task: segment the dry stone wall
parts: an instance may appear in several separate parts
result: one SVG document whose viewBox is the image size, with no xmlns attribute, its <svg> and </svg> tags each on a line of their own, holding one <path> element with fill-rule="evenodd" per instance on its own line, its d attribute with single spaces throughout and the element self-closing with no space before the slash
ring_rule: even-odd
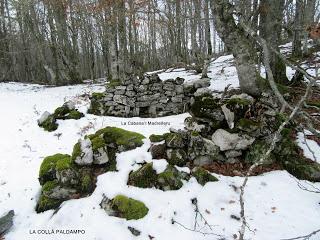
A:
<svg viewBox="0 0 320 240">
<path fill-rule="evenodd" d="M 183 113 L 188 111 L 191 98 L 196 90 L 199 88 L 209 86 L 209 79 L 202 79 L 191 84 L 184 84 L 184 79 L 182 78 L 171 79 L 164 81 L 161 80 L 158 75 L 150 75 L 140 79 L 136 77 L 132 77 L 120 83 L 109 83 L 105 92 L 93 94 L 91 98 L 91 105 L 88 113 L 99 115 L 126 117 L 133 117 L 137 116 L 142 117 L 158 117 Z"/>
</svg>

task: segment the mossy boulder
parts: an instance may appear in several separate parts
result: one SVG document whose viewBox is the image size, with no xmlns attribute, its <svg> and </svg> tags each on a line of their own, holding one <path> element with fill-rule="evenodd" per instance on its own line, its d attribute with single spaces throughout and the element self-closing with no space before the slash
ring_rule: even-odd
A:
<svg viewBox="0 0 320 240">
<path fill-rule="evenodd" d="M 142 188 L 150 188 L 155 186 L 156 184 L 157 179 L 157 175 L 156 171 L 153 168 L 153 163 L 148 163 L 146 164 L 137 170 L 130 173 L 129 176 L 128 185 L 130 185 Z"/>
<path fill-rule="evenodd" d="M 143 145 L 143 139 L 145 139 L 145 137 L 141 134 L 134 132 L 115 127 L 106 127 L 106 128 L 99 130 L 96 134 L 100 135 L 102 134 L 106 144 L 115 144 L 118 148 L 119 151 L 124 151 L 131 150 L 137 147 L 139 147 Z"/>
<path fill-rule="evenodd" d="M 159 135 L 153 134 L 149 136 L 150 141 L 154 143 L 160 142 L 165 140 L 164 135 Z"/>
<path fill-rule="evenodd" d="M 149 210 L 143 202 L 130 198 L 127 197 L 123 195 L 117 195 L 116 197 L 112 199 L 111 204 L 111 208 L 117 213 L 117 217 L 124 218 L 128 220 L 135 220 L 140 219 L 146 216 L 147 215 Z"/>
<path fill-rule="evenodd" d="M 185 173 L 178 171 L 174 166 L 168 165 L 164 172 L 160 173 L 157 180 L 158 188 L 163 190 L 165 191 L 172 190 L 176 190 L 180 189 L 183 185 L 182 179 L 183 180 L 188 180 L 189 178 L 189 176 Z"/>
<path fill-rule="evenodd" d="M 59 107 L 54 111 L 53 115 L 55 119 L 60 119 L 64 120 L 69 119 L 75 119 L 77 120 L 85 116 L 84 115 L 84 114 L 80 112 L 76 109 L 75 108 L 74 104 L 70 102 L 66 102 L 60 107 Z"/>
<path fill-rule="evenodd" d="M 196 168 L 192 170 L 192 176 L 194 176 L 200 185 L 201 184 L 203 187 L 206 183 L 211 182 L 219 181 L 218 180 L 215 176 L 211 175 L 208 171 L 203 168 L 199 167 Z"/>
<path fill-rule="evenodd" d="M 51 191 L 59 185 L 58 182 L 59 181 L 54 180 L 52 181 L 47 181 L 43 186 L 41 191 L 41 195 L 38 201 L 36 208 L 37 213 L 52 209 L 59 207 L 62 202 L 62 200 L 56 199 L 51 198 L 47 196 Z"/>
<path fill-rule="evenodd" d="M 38 201 L 36 208 L 36 212 L 38 213 L 53 209 L 55 209 L 59 207 L 63 201 L 64 200 L 54 199 L 50 198 L 45 196 L 46 195 L 41 195 Z"/>
<path fill-rule="evenodd" d="M 169 163 L 169 164 L 174 165 L 181 166 L 179 167 L 185 166 L 188 160 L 188 158 L 186 152 L 182 149 L 167 149 L 166 153 L 167 155 L 167 159 Z"/>
<path fill-rule="evenodd" d="M 55 118 L 53 118 L 55 117 L 51 115 L 47 117 L 43 122 L 39 123 L 38 122 L 39 127 L 41 127 L 45 130 L 49 132 L 55 131 L 58 127 L 58 125 Z"/>
<path fill-rule="evenodd" d="M 54 209 L 58 208 L 62 202 L 69 199 L 77 192 L 75 189 L 64 187 L 56 180 L 52 180 L 54 181 L 49 181 L 44 184 L 41 191 L 41 194 L 36 207 L 36 211 L 39 213 L 47 210 Z"/>
<path fill-rule="evenodd" d="M 70 155 L 66 154 L 61 154 L 59 153 L 54 155 L 46 157 L 43 161 L 40 167 L 39 174 L 39 180 L 41 185 L 42 185 L 48 181 L 53 181 L 56 177 L 56 171 L 59 170 L 65 169 L 69 167 L 70 167 Z"/>
</svg>

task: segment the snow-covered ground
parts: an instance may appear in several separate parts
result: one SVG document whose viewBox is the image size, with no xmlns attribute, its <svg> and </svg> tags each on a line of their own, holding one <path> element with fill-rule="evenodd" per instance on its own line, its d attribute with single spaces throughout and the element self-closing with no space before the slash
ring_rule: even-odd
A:
<svg viewBox="0 0 320 240">
<path fill-rule="evenodd" d="M 118 155 L 117 164 L 118 172 L 109 172 L 99 176 L 96 189 L 90 197 L 65 202 L 57 213 L 49 211 L 37 215 L 34 209 L 40 192 L 40 185 L 37 178 L 40 165 L 44 157 L 58 152 L 70 154 L 73 146 L 78 139 L 105 126 L 115 126 L 138 132 L 148 136 L 153 133 L 160 134 L 168 131 L 170 127 L 183 128 L 183 120 L 190 115 L 184 114 L 154 119 L 100 117 L 88 114 L 83 119 L 59 121 L 59 128 L 50 134 L 37 126 L 37 120 L 44 111 L 52 111 L 69 99 L 76 102 L 81 111 L 86 112 L 89 100 L 79 95 L 96 91 L 103 91 L 104 87 L 97 85 L 83 85 L 49 88 L 35 85 L 12 83 L 0 83 L 0 89 L 0 216 L 13 208 L 16 214 L 12 231 L 6 236 L 6 240 L 39 240 L 44 239 L 55 240 L 68 239 L 101 240 L 152 239 L 158 240 L 179 239 L 189 240 L 211 239 L 234 239 L 233 234 L 238 234 L 240 222 L 234 218 L 239 217 L 239 187 L 244 179 L 240 177 L 228 177 L 216 175 L 220 181 L 208 183 L 203 187 L 192 177 L 180 190 L 163 192 L 156 189 L 142 189 L 126 185 L 128 174 L 132 169 L 138 169 L 135 163 L 153 161 L 158 172 L 163 171 L 167 163 L 163 160 L 152 160 L 148 150 L 150 143 L 147 139 L 142 147 Z M 247 220 L 251 230 L 247 232 L 247 239 L 267 240 L 288 238 L 307 234 L 320 228 L 320 195 L 299 189 L 297 180 L 284 171 L 275 171 L 259 176 L 250 178 L 245 197 Z M 109 199 L 120 193 L 142 201 L 149 207 L 149 213 L 142 219 L 129 221 L 115 217 L 108 216 L 99 206 L 104 193 Z M 209 75 L 212 79 L 210 89 L 215 90 L 223 90 L 229 83 L 236 89 L 239 85 L 231 55 L 217 59 L 210 64 Z M 33 230 L 45 230 L 49 232 L 53 229 L 78 229 L 85 230 L 85 234 L 76 235 L 30 234 Z M 211 230 L 198 215 L 198 232 L 187 230 L 194 228 L 195 214 L 191 199 L 197 197 L 199 209 L 210 226 Z M 144 126 L 128 125 L 128 121 L 137 122 L 147 120 L 168 122 L 163 126 Z M 172 75 L 162 73 L 162 78 L 185 77 L 186 71 L 181 69 Z M 314 141 L 308 140 L 311 146 L 319 159 L 320 148 Z M 134 237 L 128 229 L 128 225 L 141 231 L 140 237 Z M 188 74 L 187 81 L 197 80 L 200 76 Z M 299 144 L 305 149 L 306 156 L 311 157 L 303 143 L 300 135 Z M 309 239 L 320 239 L 319 235 Z M 320 183 L 313 184 L 320 189 Z M 172 224 L 172 219 L 180 224 Z M 299 181 L 301 185 L 309 182 Z M 61 133 L 59 139 L 57 133 Z"/>
</svg>

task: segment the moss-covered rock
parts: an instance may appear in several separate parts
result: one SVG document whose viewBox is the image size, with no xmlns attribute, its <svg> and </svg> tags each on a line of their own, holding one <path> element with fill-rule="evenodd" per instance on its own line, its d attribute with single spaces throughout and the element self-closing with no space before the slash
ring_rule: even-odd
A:
<svg viewBox="0 0 320 240">
<path fill-rule="evenodd" d="M 55 209 L 59 207 L 63 201 L 62 200 L 54 199 L 44 196 L 46 195 L 41 195 L 38 201 L 36 208 L 36 212 L 38 213 L 53 209 Z"/>
<path fill-rule="evenodd" d="M 149 136 L 150 141 L 154 143 L 155 143 L 159 142 L 164 141 L 165 137 L 164 139 L 164 135 L 159 135 L 153 134 Z"/>
<path fill-rule="evenodd" d="M 70 155 L 57 153 L 59 154 L 52 155 L 45 158 L 44 159 L 40 167 L 39 174 L 39 180 L 41 185 L 42 185 L 48 181 L 51 181 L 55 179 L 56 177 L 57 164 L 59 161 L 59 168 L 62 169 L 66 167 L 69 167 L 70 161 Z"/>
<path fill-rule="evenodd" d="M 183 173 L 178 171 L 174 166 L 168 165 L 164 172 L 160 173 L 158 176 L 158 181 L 157 179 L 158 187 L 159 188 L 165 191 L 172 190 L 176 190 L 180 189 L 183 185 L 182 179 L 187 180 L 188 178 L 188 176 L 187 175 Z"/>
<path fill-rule="evenodd" d="M 180 166 L 181 167 L 186 165 L 188 158 L 186 152 L 182 149 L 169 149 L 166 151 L 167 155 L 167 159 L 169 163 L 169 164 L 174 165 Z"/>
<path fill-rule="evenodd" d="M 77 120 L 82 118 L 83 116 L 84 118 L 84 114 L 81 112 L 77 110 L 71 110 L 65 117 L 65 119 L 73 119 Z"/>
<path fill-rule="evenodd" d="M 48 181 L 44 184 L 42 188 L 40 197 L 37 204 L 36 209 L 37 213 L 52 209 L 59 207 L 62 202 L 61 200 L 54 199 L 50 198 L 47 196 L 52 190 L 58 186 L 58 181 L 56 180 L 52 180 L 54 181 Z"/>
<path fill-rule="evenodd" d="M 192 174 L 196 179 L 200 185 L 201 184 L 203 186 L 208 182 L 214 182 L 219 180 L 215 177 L 216 176 L 211 175 L 208 171 L 203 168 L 199 167 L 193 169 Z"/>
<path fill-rule="evenodd" d="M 150 188 L 155 186 L 156 185 L 157 177 L 156 171 L 153 168 L 153 163 L 148 163 L 146 164 L 137 170 L 130 173 L 129 176 L 128 185 L 130 185 L 142 188 Z"/>
<path fill-rule="evenodd" d="M 115 127 L 107 127 L 98 131 L 97 131 L 96 135 L 100 135 L 102 134 L 104 139 L 107 144 L 115 144 L 118 148 L 120 151 L 124 151 L 131 150 L 137 147 L 139 147 L 143 145 L 143 141 L 142 141 L 145 137 L 142 135 L 138 133 L 130 131 Z"/>
<path fill-rule="evenodd" d="M 38 121 L 38 125 L 43 128 L 47 131 L 52 132 L 50 131 L 55 131 L 58 127 L 58 125 L 56 121 L 58 119 L 64 120 L 69 119 L 75 119 L 77 120 L 85 116 L 84 115 L 84 114 L 75 109 L 74 104 L 71 102 L 67 102 L 62 105 L 62 106 L 57 108 L 52 115 L 47 112 L 44 113 L 47 114 L 44 119 L 43 115 Z"/>
<path fill-rule="evenodd" d="M 164 133 L 165 142 L 167 147 L 174 148 L 184 148 L 186 145 L 185 139 L 184 139 L 182 134 L 180 133 L 166 133 L 165 135 Z"/>
<path fill-rule="evenodd" d="M 205 94 L 205 95 L 194 97 L 194 101 L 192 102 L 190 110 L 192 115 L 195 117 L 199 118 L 203 118 L 213 120 L 223 120 L 223 114 L 220 108 L 220 106 L 219 101 L 212 96 L 208 94 Z"/>
<path fill-rule="evenodd" d="M 55 116 L 50 115 L 47 119 L 42 122 L 43 123 L 38 124 L 40 128 L 41 127 L 45 130 L 49 132 L 55 131 L 58 127 L 58 125 L 55 118 L 53 117 Z"/>
<path fill-rule="evenodd" d="M 124 218 L 128 220 L 132 220 L 133 219 L 135 220 L 140 219 L 147 215 L 147 214 L 149 210 L 145 205 L 143 202 L 130 198 L 127 197 L 123 195 L 117 195 L 112 201 L 112 209 L 114 210 L 118 213 L 118 217 Z"/>
</svg>

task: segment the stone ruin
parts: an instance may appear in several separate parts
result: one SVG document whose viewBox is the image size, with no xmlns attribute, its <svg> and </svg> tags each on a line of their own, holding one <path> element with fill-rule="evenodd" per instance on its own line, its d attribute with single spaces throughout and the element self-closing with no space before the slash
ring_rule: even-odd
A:
<svg viewBox="0 0 320 240">
<path fill-rule="evenodd" d="M 192 83 L 184 84 L 184 78 L 169 79 L 163 82 L 156 73 L 153 75 L 147 75 L 140 79 L 137 77 L 131 77 L 128 79 L 121 82 L 119 81 L 114 81 L 109 83 L 105 92 L 103 93 L 93 93 L 91 99 L 91 105 L 88 112 L 97 115 L 101 115 L 123 117 L 158 117 L 179 114 L 189 111 L 190 101 L 195 92 L 199 88 L 208 87 L 210 84 L 209 79 L 201 79 Z"/>
</svg>

